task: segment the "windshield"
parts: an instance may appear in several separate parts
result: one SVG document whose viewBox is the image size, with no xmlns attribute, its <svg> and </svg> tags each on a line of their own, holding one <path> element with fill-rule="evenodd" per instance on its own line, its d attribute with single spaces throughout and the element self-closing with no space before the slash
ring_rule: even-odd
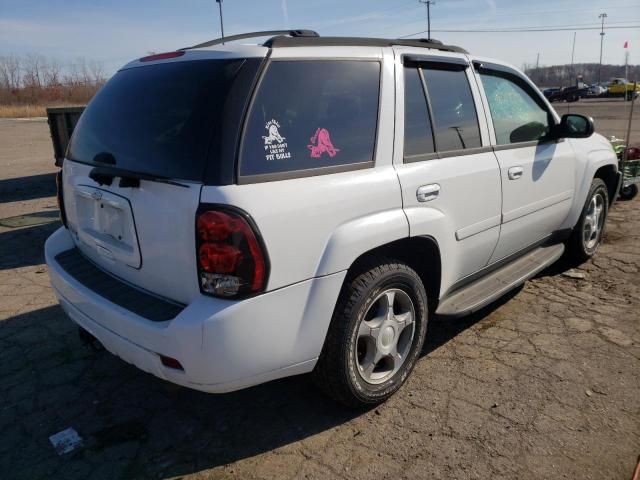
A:
<svg viewBox="0 0 640 480">
<path fill-rule="evenodd" d="M 165 63 L 121 70 L 99 91 L 82 115 L 76 127 L 67 152 L 67 159 L 98 165 L 112 165 L 118 168 L 168 178 L 202 181 L 209 154 L 216 155 L 220 150 L 224 117 L 229 107 L 228 97 L 238 73 L 249 60 L 232 59 L 228 60 L 205 60 Z M 246 98 L 249 92 L 239 96 Z"/>
</svg>

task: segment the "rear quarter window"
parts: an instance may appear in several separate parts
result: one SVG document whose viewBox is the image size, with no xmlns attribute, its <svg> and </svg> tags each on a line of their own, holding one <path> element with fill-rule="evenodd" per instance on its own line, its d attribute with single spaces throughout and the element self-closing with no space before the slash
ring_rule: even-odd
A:
<svg viewBox="0 0 640 480">
<path fill-rule="evenodd" d="M 293 60 L 289 61 L 271 61 L 256 93 L 244 131 L 240 159 L 240 177 L 264 176 L 259 180 L 267 180 L 332 172 L 372 164 L 374 158 L 380 87 L 380 61 L 324 60 Z"/>
</svg>

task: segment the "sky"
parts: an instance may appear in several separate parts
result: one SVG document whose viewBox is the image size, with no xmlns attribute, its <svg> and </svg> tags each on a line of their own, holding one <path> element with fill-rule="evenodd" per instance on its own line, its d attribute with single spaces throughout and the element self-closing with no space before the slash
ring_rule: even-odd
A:
<svg viewBox="0 0 640 480">
<path fill-rule="evenodd" d="M 101 61 L 110 75 L 130 60 L 154 52 L 170 51 L 221 36 L 217 2 L 212 0 L 0 0 L 0 56 L 11 54 L 41 54 L 67 65 L 79 57 Z M 607 12 L 603 54 L 603 63 L 624 64 L 624 42 L 629 41 L 629 64 L 640 64 L 640 0 L 539 0 L 535 2 L 509 0 L 437 0 L 431 8 L 432 37 L 465 48 L 473 54 L 501 59 L 520 67 L 525 63 L 535 65 L 538 53 L 540 66 L 570 63 L 574 31 L 576 32 L 575 63 L 599 62 L 600 30 L 585 30 L 600 25 L 599 13 Z M 225 35 L 255 31 L 294 28 L 314 29 L 322 35 L 372 36 L 394 38 L 426 31 L 426 6 L 415 0 L 223 0 Z M 532 28 L 568 28 L 566 31 L 540 32 L 522 32 Z M 478 30 L 511 29 L 508 33 L 478 32 Z M 426 33 L 420 33 L 414 37 L 427 37 Z"/>
</svg>

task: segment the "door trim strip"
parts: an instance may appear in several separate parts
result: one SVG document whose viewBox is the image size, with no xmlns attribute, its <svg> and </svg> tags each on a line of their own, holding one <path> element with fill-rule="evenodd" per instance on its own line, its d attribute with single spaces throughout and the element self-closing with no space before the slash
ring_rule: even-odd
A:
<svg viewBox="0 0 640 480">
<path fill-rule="evenodd" d="M 462 240 L 490 229 L 496 227 L 500 225 L 501 218 L 500 214 L 486 219 L 468 226 L 464 227 L 460 229 L 455 232 L 455 236 L 458 241 Z"/>
<path fill-rule="evenodd" d="M 538 211 L 555 205 L 563 202 L 567 200 L 571 200 L 573 197 L 574 190 L 568 190 L 555 195 L 554 195 L 509 211 L 502 214 L 502 223 L 504 224 Z"/>
</svg>

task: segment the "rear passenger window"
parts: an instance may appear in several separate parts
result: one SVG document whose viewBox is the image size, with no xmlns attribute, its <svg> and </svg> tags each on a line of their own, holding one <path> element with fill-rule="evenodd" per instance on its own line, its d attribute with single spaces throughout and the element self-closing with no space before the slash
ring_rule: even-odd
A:
<svg viewBox="0 0 640 480">
<path fill-rule="evenodd" d="M 273 61 L 264 76 L 254 99 L 244 131 L 240 161 L 240 176 L 248 176 L 270 174 L 281 174 L 284 178 L 298 175 L 286 175 L 292 172 L 332 167 L 316 173 L 336 171 L 343 167 L 347 169 L 373 162 L 378 113 L 380 74 L 380 63 L 376 61 L 322 60 Z"/>
<path fill-rule="evenodd" d="M 417 68 L 413 67 L 404 67 L 405 76 L 404 99 L 405 112 L 404 116 L 405 120 L 404 125 L 404 156 L 409 161 L 414 160 L 420 160 L 415 158 L 407 158 L 434 152 L 433 134 L 423 85 Z"/>
<path fill-rule="evenodd" d="M 423 70 L 432 112 L 436 145 L 438 151 L 456 150 L 481 146 L 481 141 L 478 121 L 472 94 L 465 71 L 460 69 L 453 70 L 427 67 Z"/>
</svg>

